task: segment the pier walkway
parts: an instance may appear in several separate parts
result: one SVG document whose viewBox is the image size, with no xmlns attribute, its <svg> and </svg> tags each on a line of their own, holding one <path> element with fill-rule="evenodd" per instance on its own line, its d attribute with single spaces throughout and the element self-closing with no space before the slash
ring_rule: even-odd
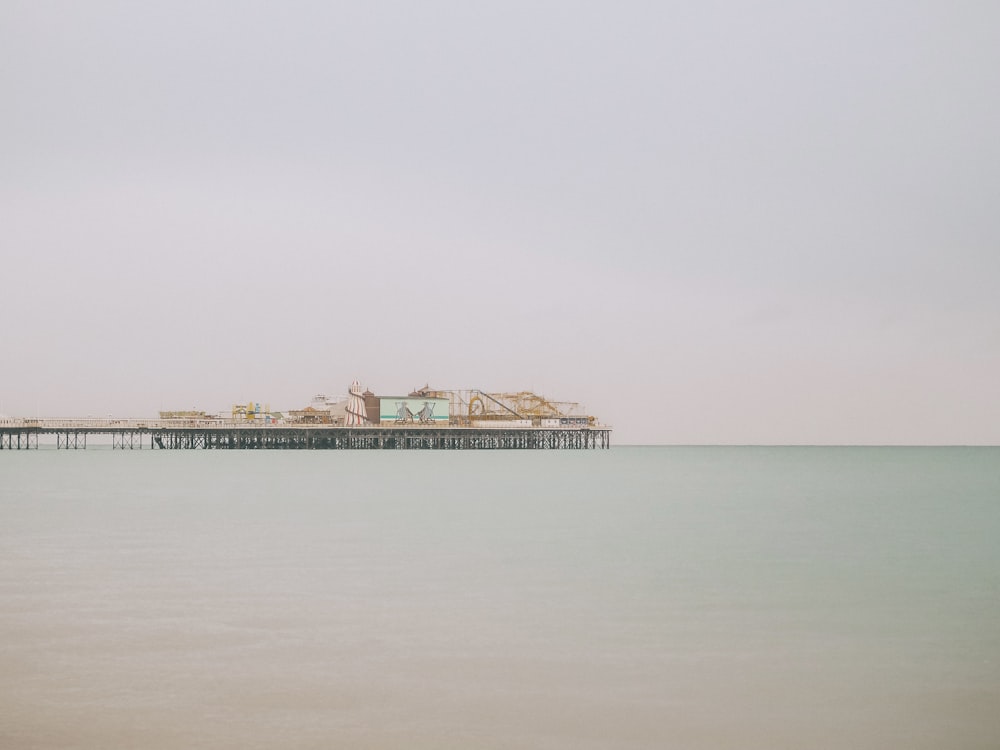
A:
<svg viewBox="0 0 1000 750">
<path fill-rule="evenodd" d="M 610 447 L 610 427 L 556 428 L 522 427 L 447 427 L 426 425 L 344 427 L 324 425 L 297 426 L 276 424 L 251 424 L 218 420 L 197 421 L 87 419 L 83 420 L 8 420 L 0 425 L 0 450 L 38 449 L 40 439 L 48 446 L 54 436 L 56 449 L 86 449 L 89 437 L 110 435 L 112 448 L 126 450 L 148 449 L 159 450 L 196 449 L 420 449 L 443 450 L 492 449 L 606 449 Z"/>
</svg>

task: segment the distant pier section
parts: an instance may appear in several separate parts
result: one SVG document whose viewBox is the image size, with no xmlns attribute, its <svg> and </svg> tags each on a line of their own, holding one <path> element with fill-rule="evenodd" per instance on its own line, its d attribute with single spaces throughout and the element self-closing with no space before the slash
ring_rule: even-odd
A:
<svg viewBox="0 0 1000 750">
<path fill-rule="evenodd" d="M 95 437 L 104 437 L 100 444 L 105 445 L 109 436 L 112 449 L 132 450 L 227 449 L 416 449 L 439 450 L 496 449 L 606 449 L 610 447 L 610 427 L 540 427 L 518 426 L 460 427 L 425 425 L 397 426 L 356 426 L 256 424 L 209 420 L 180 423 L 175 420 L 68 420 L 46 419 L 42 420 L 10 420 L 0 426 L 0 450 L 38 449 L 41 440 L 45 445 L 54 442 L 56 449 L 84 450 Z"/>
<path fill-rule="evenodd" d="M 0 450 L 22 450 L 54 445 L 58 449 L 80 450 L 98 444 L 121 450 L 270 449 L 275 450 L 326 449 L 392 449 L 457 450 L 482 449 L 609 449 L 612 429 L 586 413 L 576 402 L 551 401 L 530 392 L 492 393 L 476 390 L 433 390 L 425 386 L 404 396 L 379 396 L 353 382 L 345 399 L 316 395 L 309 407 L 278 412 L 258 402 L 234 404 L 230 414 L 214 415 L 194 410 L 160 412 L 160 419 L 22 419 L 0 418 Z"/>
</svg>

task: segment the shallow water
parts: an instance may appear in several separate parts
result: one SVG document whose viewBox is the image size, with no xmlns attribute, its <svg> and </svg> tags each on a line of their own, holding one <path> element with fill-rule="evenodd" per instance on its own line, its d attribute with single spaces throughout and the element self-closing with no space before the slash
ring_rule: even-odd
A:
<svg viewBox="0 0 1000 750">
<path fill-rule="evenodd" d="M 598 452 L 203 452 L 37 451 L 0 453 L 0 747 L 25 748 L 609 748 L 991 748 L 1000 742 L 1000 448 L 617 448 Z"/>
</svg>

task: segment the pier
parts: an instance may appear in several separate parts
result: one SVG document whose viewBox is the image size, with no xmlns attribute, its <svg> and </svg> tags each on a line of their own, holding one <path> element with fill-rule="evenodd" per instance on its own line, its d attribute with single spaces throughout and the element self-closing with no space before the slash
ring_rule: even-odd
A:
<svg viewBox="0 0 1000 750">
<path fill-rule="evenodd" d="M 213 421 L 174 423 L 169 420 L 18 420 L 13 423 L 0 424 L 0 450 L 38 449 L 40 441 L 48 446 L 54 437 L 57 450 L 86 450 L 89 438 L 99 436 L 111 438 L 110 448 L 117 450 L 196 450 L 200 449 L 283 450 L 337 449 L 390 450 L 403 449 L 436 450 L 515 449 L 556 450 L 571 449 L 606 449 L 610 447 L 610 427 L 553 428 L 525 427 L 460 427 L 415 425 L 346 427 L 322 425 L 258 425 L 235 422 Z"/>
</svg>

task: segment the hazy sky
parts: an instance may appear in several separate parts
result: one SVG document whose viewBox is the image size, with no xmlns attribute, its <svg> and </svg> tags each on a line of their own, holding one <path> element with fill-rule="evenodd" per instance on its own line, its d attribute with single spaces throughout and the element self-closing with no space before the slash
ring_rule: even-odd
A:
<svg viewBox="0 0 1000 750">
<path fill-rule="evenodd" d="M 251 398 L 279 408 L 301 408 L 316 392 L 345 393 L 353 378 L 384 395 L 422 386 L 538 391 L 554 399 L 577 400 L 616 428 L 615 443 L 1000 443 L 1000 4 L 993 2 L 220 2 L 2 1 L 0 15 L 0 412 L 21 416 L 152 415 L 161 408 L 223 409 Z"/>
</svg>

